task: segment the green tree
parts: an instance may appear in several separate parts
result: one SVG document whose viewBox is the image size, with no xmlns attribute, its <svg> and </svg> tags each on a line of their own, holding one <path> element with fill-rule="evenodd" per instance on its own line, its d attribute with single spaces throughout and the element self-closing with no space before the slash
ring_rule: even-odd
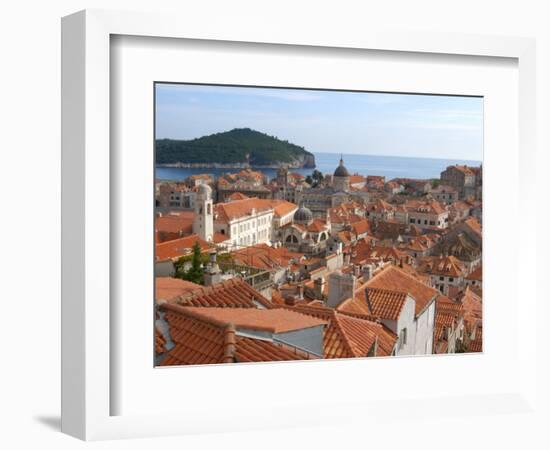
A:
<svg viewBox="0 0 550 450">
<path fill-rule="evenodd" d="M 313 169 L 312 176 L 313 180 L 317 181 L 317 183 L 320 183 L 323 179 L 324 178 L 323 173 L 316 169 L 314 171 Z"/>
<path fill-rule="evenodd" d="M 187 259 L 181 258 L 176 265 L 176 277 L 198 284 L 204 284 L 204 277 L 203 279 L 204 271 L 202 265 L 202 261 L 201 248 L 197 240 L 193 246 L 193 252 L 191 262 L 191 267 L 186 272 L 184 266 Z"/>
</svg>

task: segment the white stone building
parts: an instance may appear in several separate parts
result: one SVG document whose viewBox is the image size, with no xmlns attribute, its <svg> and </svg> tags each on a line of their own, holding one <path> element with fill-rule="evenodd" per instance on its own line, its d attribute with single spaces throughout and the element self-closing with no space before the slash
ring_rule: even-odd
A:
<svg viewBox="0 0 550 450">
<path fill-rule="evenodd" d="M 232 201 L 228 203 L 220 203 L 215 205 L 214 224 L 214 228 L 215 232 L 227 237 L 230 241 L 233 249 L 240 248 L 261 243 L 271 243 L 273 228 L 274 209 L 269 202 L 261 199 L 253 198 L 248 198 L 242 200 Z"/>
</svg>

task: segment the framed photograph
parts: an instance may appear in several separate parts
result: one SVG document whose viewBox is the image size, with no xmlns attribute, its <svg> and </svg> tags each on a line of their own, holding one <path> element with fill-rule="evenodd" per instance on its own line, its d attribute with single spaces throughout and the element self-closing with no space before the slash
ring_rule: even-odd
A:
<svg viewBox="0 0 550 450">
<path fill-rule="evenodd" d="M 528 174 L 533 165 L 535 109 L 534 42 L 523 38 L 386 32 L 337 33 L 222 28 L 212 31 L 167 15 L 84 11 L 62 19 L 63 79 L 63 247 L 62 430 L 85 440 L 294 426 L 413 417 L 431 417 L 427 410 L 452 403 L 441 415 L 489 415 L 505 410 L 520 414 L 534 411 L 536 363 L 531 345 L 537 333 L 526 313 L 536 307 L 534 288 L 522 260 L 535 252 L 534 236 L 511 242 L 500 218 L 532 218 Z M 331 392 L 330 406 L 320 392 Z"/>
</svg>

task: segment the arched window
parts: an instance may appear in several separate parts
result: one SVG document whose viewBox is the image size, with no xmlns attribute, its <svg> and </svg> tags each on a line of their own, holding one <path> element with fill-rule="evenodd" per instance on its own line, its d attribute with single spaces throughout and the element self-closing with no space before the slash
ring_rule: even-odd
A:
<svg viewBox="0 0 550 450">
<path fill-rule="evenodd" d="M 298 241 L 297 237 L 293 235 L 289 235 L 286 239 L 286 242 L 289 243 L 298 243 Z"/>
<path fill-rule="evenodd" d="M 319 241 L 325 241 L 327 238 L 326 233 L 322 232 L 319 237 Z"/>
</svg>

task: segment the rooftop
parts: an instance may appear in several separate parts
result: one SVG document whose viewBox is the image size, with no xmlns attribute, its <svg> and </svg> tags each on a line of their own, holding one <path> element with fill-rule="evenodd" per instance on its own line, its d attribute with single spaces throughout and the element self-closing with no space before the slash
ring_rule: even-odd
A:
<svg viewBox="0 0 550 450">
<path fill-rule="evenodd" d="M 169 326 L 171 337 L 175 345 L 168 353 L 166 358 L 161 362 L 161 366 L 176 365 L 187 365 L 250 362 L 300 360 L 315 358 L 313 355 L 269 340 L 260 340 L 238 335 L 233 325 L 220 324 L 207 318 L 197 316 L 188 308 L 165 304 L 164 308 L 166 320 Z"/>
<path fill-rule="evenodd" d="M 187 306 L 222 307 L 227 308 L 272 308 L 271 302 L 254 289 L 241 278 L 236 277 L 208 287 L 201 287 L 201 289 L 182 296 L 174 300 L 178 305 Z"/>
<path fill-rule="evenodd" d="M 438 291 L 428 286 L 398 267 L 393 265 L 388 265 L 377 274 L 364 285 L 369 288 L 375 288 L 395 291 L 408 294 L 414 298 L 416 302 L 415 312 L 417 316 L 432 302 L 439 293 Z"/>
<path fill-rule="evenodd" d="M 192 253 L 192 248 L 197 241 L 201 247 L 201 251 L 204 252 L 208 250 L 209 246 L 207 242 L 199 238 L 198 234 L 188 236 L 156 244 L 156 248 L 155 255 L 156 261 L 163 261 L 171 259 L 173 260 Z"/>
<path fill-rule="evenodd" d="M 273 333 L 281 333 L 319 326 L 325 325 L 326 321 L 322 320 L 293 311 L 281 308 L 273 309 L 237 308 L 186 307 L 185 309 L 196 317 L 208 320 L 213 323 L 217 323 L 221 325 L 232 324 L 238 329 L 250 329 L 266 331 Z"/>
<path fill-rule="evenodd" d="M 186 295 L 198 289 L 202 289 L 203 286 L 182 279 L 167 277 L 157 277 L 155 280 L 155 300 L 164 300 L 169 302 L 180 296 Z"/>
</svg>

